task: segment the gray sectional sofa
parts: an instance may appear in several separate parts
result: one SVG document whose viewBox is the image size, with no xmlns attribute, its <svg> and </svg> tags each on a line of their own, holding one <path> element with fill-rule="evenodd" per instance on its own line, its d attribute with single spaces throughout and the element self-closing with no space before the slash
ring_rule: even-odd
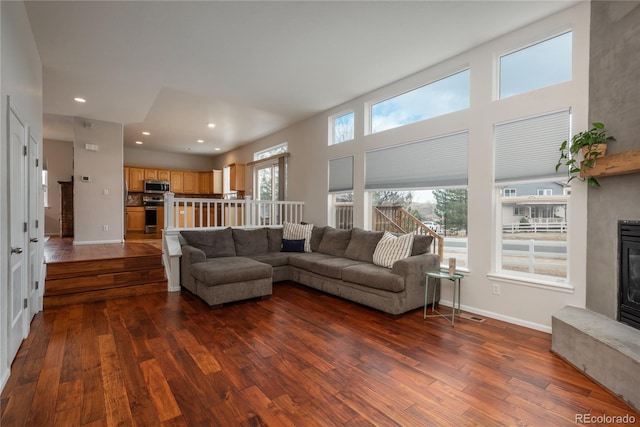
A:
<svg viewBox="0 0 640 427">
<path fill-rule="evenodd" d="M 377 244 L 384 233 L 361 230 L 357 228 L 350 230 L 338 230 L 331 227 L 314 227 L 310 239 L 311 252 L 283 252 L 282 228 L 235 229 L 230 228 L 213 230 L 182 231 L 181 285 L 204 300 L 211 308 L 220 307 L 225 303 L 256 297 L 267 298 L 272 292 L 272 282 L 290 280 L 382 311 L 394 317 L 424 305 L 425 271 L 439 270 L 440 262 L 437 254 L 430 253 L 432 236 L 414 236 L 411 256 L 396 261 L 390 269 L 373 264 L 373 255 Z M 432 295 L 428 295 L 428 303 L 432 303 Z M 436 301 L 439 301 L 439 287 L 436 294 Z"/>
</svg>

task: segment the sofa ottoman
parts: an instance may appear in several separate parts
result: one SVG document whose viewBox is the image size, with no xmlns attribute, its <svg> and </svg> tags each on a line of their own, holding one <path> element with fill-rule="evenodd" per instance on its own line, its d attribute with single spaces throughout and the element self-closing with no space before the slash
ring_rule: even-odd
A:
<svg viewBox="0 0 640 427">
<path fill-rule="evenodd" d="M 237 257 L 219 257 L 206 262 L 192 264 L 191 273 L 196 282 L 196 293 L 201 298 L 212 308 L 220 308 L 225 303 L 258 297 L 265 299 L 272 295 L 272 266 L 249 258 Z"/>
</svg>

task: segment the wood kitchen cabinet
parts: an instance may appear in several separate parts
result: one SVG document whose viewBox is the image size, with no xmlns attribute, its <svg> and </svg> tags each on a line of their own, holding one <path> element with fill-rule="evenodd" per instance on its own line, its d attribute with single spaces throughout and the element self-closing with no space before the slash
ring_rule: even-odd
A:
<svg viewBox="0 0 640 427">
<path fill-rule="evenodd" d="M 163 181 L 170 181 L 170 171 L 168 170 L 157 170 L 157 179 Z"/>
<path fill-rule="evenodd" d="M 165 228 L 164 207 L 165 206 L 158 206 L 157 209 L 157 232 L 159 233 Z"/>
<path fill-rule="evenodd" d="M 145 212 L 144 207 L 126 207 L 126 231 L 145 231 Z"/>
<path fill-rule="evenodd" d="M 183 171 L 171 171 L 170 173 L 170 177 L 171 191 L 174 193 L 184 193 L 183 187 L 184 175 Z"/>
<path fill-rule="evenodd" d="M 194 194 L 198 193 L 198 173 L 193 171 L 183 171 L 183 179 L 182 186 L 183 193 L 188 194 Z"/>
<path fill-rule="evenodd" d="M 235 163 L 229 165 L 230 175 L 230 190 L 235 191 L 245 191 L 245 164 Z"/>
<path fill-rule="evenodd" d="M 222 181 L 223 174 L 221 170 L 211 170 L 213 171 L 198 172 L 198 179 L 199 183 L 198 192 L 200 194 L 222 194 L 223 190 Z"/>
<path fill-rule="evenodd" d="M 157 173 L 158 171 L 154 169 L 144 169 L 144 178 L 147 180 L 157 180 Z"/>
<path fill-rule="evenodd" d="M 128 190 L 131 192 L 143 192 L 144 188 L 145 170 L 146 169 L 134 167 L 129 167 L 129 171 Z"/>
</svg>

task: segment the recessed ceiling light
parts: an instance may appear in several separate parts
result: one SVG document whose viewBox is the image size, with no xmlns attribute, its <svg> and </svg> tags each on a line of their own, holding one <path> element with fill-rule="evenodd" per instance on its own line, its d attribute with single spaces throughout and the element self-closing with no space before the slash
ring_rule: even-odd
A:
<svg viewBox="0 0 640 427">
<path fill-rule="evenodd" d="M 197 142 L 200 143 L 204 143 L 204 140 L 200 139 L 198 139 Z"/>
<path fill-rule="evenodd" d="M 210 128 L 214 128 L 216 126 L 215 123 L 208 123 L 207 127 L 208 126 Z"/>
<path fill-rule="evenodd" d="M 144 143 L 141 141 L 135 141 L 136 144 L 141 145 Z"/>
<path fill-rule="evenodd" d="M 75 97 L 74 100 L 75 101 L 79 103 L 85 103 L 86 101 L 87 100 L 81 97 Z"/>
<path fill-rule="evenodd" d="M 193 150 L 189 147 L 185 150 L 189 151 Z"/>
<path fill-rule="evenodd" d="M 221 148 L 217 147 L 213 149 L 216 151 L 221 151 Z"/>
<path fill-rule="evenodd" d="M 146 136 L 149 136 L 150 134 L 151 133 L 147 131 L 143 131 L 142 134 Z"/>
</svg>

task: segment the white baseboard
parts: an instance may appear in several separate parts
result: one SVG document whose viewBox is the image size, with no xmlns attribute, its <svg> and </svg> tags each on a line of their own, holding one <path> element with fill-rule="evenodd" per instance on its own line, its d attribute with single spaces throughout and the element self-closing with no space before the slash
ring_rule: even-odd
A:
<svg viewBox="0 0 640 427">
<path fill-rule="evenodd" d="M 464 311 L 502 321 L 547 333 L 552 333 L 551 326 L 545 325 L 497 313 L 469 306 L 461 305 L 461 309 Z M 443 300 L 439 302 L 450 307 L 451 307 L 451 301 Z"/>
</svg>

